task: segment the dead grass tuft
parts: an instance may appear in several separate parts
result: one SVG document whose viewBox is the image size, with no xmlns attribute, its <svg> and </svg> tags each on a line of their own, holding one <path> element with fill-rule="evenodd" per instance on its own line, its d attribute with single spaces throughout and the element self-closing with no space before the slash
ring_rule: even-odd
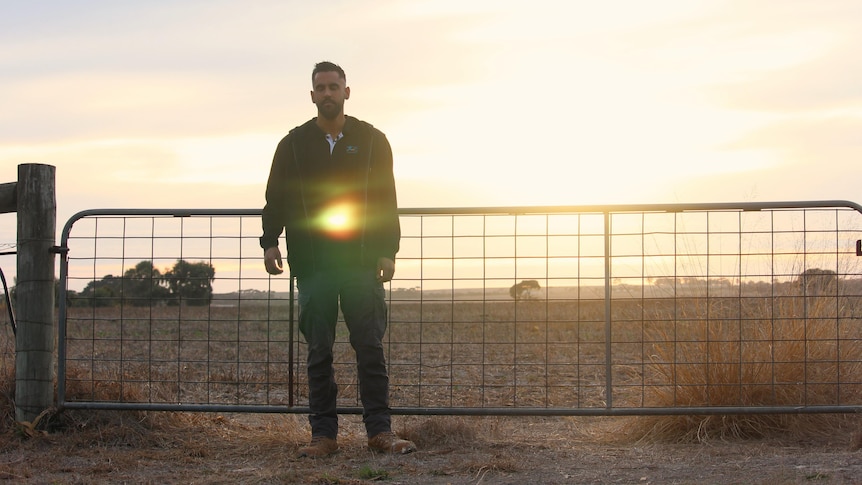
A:
<svg viewBox="0 0 862 485">
<path fill-rule="evenodd" d="M 245 415 L 241 417 L 243 424 L 242 429 L 233 433 L 242 434 L 251 446 L 258 447 L 262 449 L 270 448 L 297 447 L 307 442 L 309 438 L 308 421 L 304 415 L 292 414 L 279 414 L 275 415 Z M 220 416 L 215 419 L 219 419 L 224 433 L 230 433 L 230 424 L 235 424 L 239 419 L 228 418 L 230 422 Z"/>
<path fill-rule="evenodd" d="M 829 440 L 837 434 L 846 434 L 862 423 L 859 416 L 836 414 L 758 414 L 754 415 L 686 415 L 629 417 L 621 421 L 611 435 L 628 442 L 645 443 L 706 443 L 716 441 L 727 441 L 773 439 L 787 439 L 808 441 Z"/>
<path fill-rule="evenodd" d="M 14 366 L 14 339 L 11 330 L 7 329 L 6 322 L 1 322 L 0 329 L 0 437 L 4 437 L 13 429 L 15 421 L 14 398 L 15 385 Z"/>
<path fill-rule="evenodd" d="M 474 444 L 479 433 L 474 425 L 467 418 L 459 416 L 442 416 L 430 418 L 414 425 L 405 425 L 398 433 L 401 437 L 413 441 L 419 448 L 446 447 L 469 447 Z"/>
<path fill-rule="evenodd" d="M 9 376 L 4 372 L 0 377 L 0 442 L 9 442 L 9 438 L 13 433 L 15 421 L 15 416 L 13 396 L 14 386 L 14 376 Z"/>
<path fill-rule="evenodd" d="M 54 440 L 56 433 L 63 434 L 68 446 L 142 447 L 163 446 L 172 442 L 172 436 L 181 434 L 180 431 L 200 424 L 201 417 L 197 414 L 168 412 L 67 410 L 61 413 L 52 410 L 39 420 L 37 428 L 43 432 L 47 430 L 55 434 L 20 434 L 21 427 L 15 419 L 14 397 L 15 381 L 13 361 L 5 351 L 0 358 L 0 437 L 9 438 L 1 441 L 13 446 L 24 438 Z M 69 395 L 74 397 L 84 391 L 106 400 L 120 400 L 120 396 L 133 399 L 137 391 L 127 385 L 122 388 L 116 383 L 104 383 L 96 388 L 85 391 L 81 389 L 69 389 Z"/>
<path fill-rule="evenodd" d="M 464 464 L 464 468 L 470 472 L 474 473 L 477 483 L 483 483 L 485 476 L 492 472 L 511 473 L 516 473 L 522 470 L 518 457 L 508 453 L 502 452 L 498 452 L 493 454 L 485 459 L 469 461 Z"/>
<path fill-rule="evenodd" d="M 802 315 L 804 302 L 802 297 L 779 300 L 784 307 L 778 310 L 768 307 L 775 304 L 770 299 L 761 299 L 749 309 L 750 313 L 735 321 L 721 320 L 685 330 L 674 326 L 674 335 L 666 334 L 668 327 L 659 327 L 650 338 L 662 345 L 654 345 L 650 367 L 666 384 L 649 387 L 649 404 L 656 407 L 741 406 L 767 406 L 834 405 L 840 402 L 858 402 L 862 397 L 857 387 L 841 385 L 846 376 L 862 375 L 862 361 L 842 362 L 844 355 L 860 355 L 862 344 L 859 338 L 844 334 L 841 348 L 833 344 L 839 337 L 830 311 L 811 304 L 807 309 L 808 321 L 796 318 L 768 319 L 766 315 Z M 636 441 L 689 443 L 716 440 L 758 439 L 781 436 L 802 439 L 826 438 L 860 423 L 859 417 L 836 414 L 727 414 L 723 415 L 683 415 L 640 417 L 629 421 L 620 432 Z"/>
<path fill-rule="evenodd" d="M 102 410 L 98 411 L 69 409 L 56 416 L 52 425 L 57 431 L 66 432 L 74 431 L 75 435 L 104 446 L 159 446 L 171 441 L 170 437 L 180 430 L 200 424 L 202 417 L 193 413 L 140 411 L 136 410 L 123 411 Z M 69 400 L 88 399 L 110 402 L 146 402 L 145 395 L 142 385 L 136 385 L 125 382 L 108 382 L 104 381 L 88 384 L 85 380 L 77 378 L 79 371 L 74 368 L 69 368 L 66 373 L 70 377 L 66 393 Z"/>
</svg>

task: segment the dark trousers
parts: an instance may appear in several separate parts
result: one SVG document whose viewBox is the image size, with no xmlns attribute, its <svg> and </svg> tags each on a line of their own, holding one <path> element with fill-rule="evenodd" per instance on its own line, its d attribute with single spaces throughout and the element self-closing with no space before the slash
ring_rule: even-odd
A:
<svg viewBox="0 0 862 485">
<path fill-rule="evenodd" d="M 338 388 L 335 379 L 333 365 L 333 353 L 339 304 L 350 335 L 349 339 L 356 355 L 360 397 L 363 407 L 363 420 L 369 437 L 391 429 L 389 401 L 389 383 L 382 342 L 387 322 L 384 286 L 376 280 L 375 271 L 366 269 L 333 269 L 297 278 L 300 309 L 299 327 L 308 345 L 307 367 L 309 387 L 310 424 L 313 436 L 337 437 L 338 421 L 336 406 Z"/>
</svg>

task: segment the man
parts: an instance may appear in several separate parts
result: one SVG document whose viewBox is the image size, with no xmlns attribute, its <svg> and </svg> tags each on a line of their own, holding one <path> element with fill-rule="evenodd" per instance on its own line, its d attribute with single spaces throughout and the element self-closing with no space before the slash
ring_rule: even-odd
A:
<svg viewBox="0 0 862 485">
<path fill-rule="evenodd" d="M 337 451 L 338 418 L 336 409 L 337 387 L 334 377 L 332 354 L 339 304 L 350 334 L 350 342 L 356 354 L 360 395 L 369 448 L 376 451 L 408 454 L 416 449 L 412 442 L 398 438 L 391 430 L 388 378 L 382 342 L 387 322 L 383 284 L 393 278 L 400 236 L 391 148 L 384 134 L 369 124 L 344 114 L 344 103 L 351 95 L 343 68 L 330 62 L 319 62 L 313 70 L 311 100 L 317 106 L 318 116 L 289 132 L 277 145 L 266 189 L 266 203 L 262 215 L 263 234 L 260 240 L 267 272 L 274 275 L 283 273 L 282 256 L 277 243 L 282 231 L 286 230 L 287 262 L 297 281 L 300 308 L 299 327 L 308 345 L 307 365 L 312 443 L 300 449 L 299 456 L 324 457 Z"/>
</svg>

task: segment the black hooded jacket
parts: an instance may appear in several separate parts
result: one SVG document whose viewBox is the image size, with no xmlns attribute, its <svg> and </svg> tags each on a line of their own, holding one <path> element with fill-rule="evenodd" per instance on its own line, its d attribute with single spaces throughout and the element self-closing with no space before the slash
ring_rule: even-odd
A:
<svg viewBox="0 0 862 485">
<path fill-rule="evenodd" d="M 342 132 L 343 136 L 336 144 L 332 153 L 325 135 L 313 119 L 292 130 L 279 142 L 273 160 L 266 190 L 266 204 L 262 213 L 263 234 L 260 238 L 260 246 L 265 249 L 276 246 L 282 231 L 286 230 L 288 264 L 293 276 L 304 276 L 316 270 L 344 267 L 360 267 L 375 268 L 379 256 L 394 260 L 399 247 L 400 233 L 391 147 L 384 134 L 366 122 L 347 116 Z"/>
</svg>

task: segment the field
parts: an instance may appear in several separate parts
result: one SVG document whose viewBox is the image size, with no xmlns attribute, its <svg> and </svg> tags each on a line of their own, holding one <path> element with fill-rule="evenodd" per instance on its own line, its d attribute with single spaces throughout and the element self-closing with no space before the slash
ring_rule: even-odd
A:
<svg viewBox="0 0 862 485">
<path fill-rule="evenodd" d="M 390 305 L 390 323 L 386 346 L 394 408 L 445 410 L 451 408 L 479 410 L 534 409 L 572 410 L 573 414 L 601 413 L 608 410 L 734 406 L 833 406 L 862 404 L 862 309 L 856 296 L 751 295 L 737 296 L 613 299 L 608 323 L 603 299 L 514 300 L 491 295 L 479 300 L 459 295 L 424 295 L 418 300 L 393 300 Z M 290 330 L 286 302 L 275 300 L 236 300 L 230 307 L 221 299 L 216 307 L 108 307 L 70 308 L 66 332 L 68 401 L 152 403 L 182 403 L 206 406 L 301 406 L 305 403 L 304 345 L 297 329 Z M 353 356 L 344 325 L 340 324 L 334 364 L 341 388 L 339 405 L 347 408 L 359 406 Z"/>
<path fill-rule="evenodd" d="M 302 414 L 208 413 L 68 410 L 45 415 L 36 426 L 14 422 L 13 352 L 8 324 L 2 328 L 0 477 L 20 483 L 292 483 L 347 484 L 375 481 L 394 483 L 859 483 L 862 476 L 862 422 L 856 414 L 741 414 L 642 416 L 396 416 L 395 431 L 415 441 L 421 450 L 409 456 L 376 456 L 365 450 L 360 417 L 346 414 L 342 420 L 341 453 L 321 461 L 294 459 L 295 450 L 309 438 Z M 644 298 L 618 301 L 611 306 L 612 332 L 606 333 L 603 301 L 525 301 L 442 298 L 392 302 L 388 345 L 395 407 L 498 409 L 572 409 L 584 412 L 605 411 L 610 396 L 613 408 L 647 409 L 695 406 L 783 406 L 862 403 L 858 298 L 789 296 L 721 298 Z M 242 303 L 234 306 L 75 309 L 69 324 L 68 402 L 240 404 L 274 406 L 303 403 L 302 344 L 293 342 L 294 362 L 289 363 L 290 335 L 283 321 L 285 308 Z M 341 405 L 349 408 L 357 403 L 349 345 L 338 346 L 337 374 L 343 391 Z"/>
</svg>

